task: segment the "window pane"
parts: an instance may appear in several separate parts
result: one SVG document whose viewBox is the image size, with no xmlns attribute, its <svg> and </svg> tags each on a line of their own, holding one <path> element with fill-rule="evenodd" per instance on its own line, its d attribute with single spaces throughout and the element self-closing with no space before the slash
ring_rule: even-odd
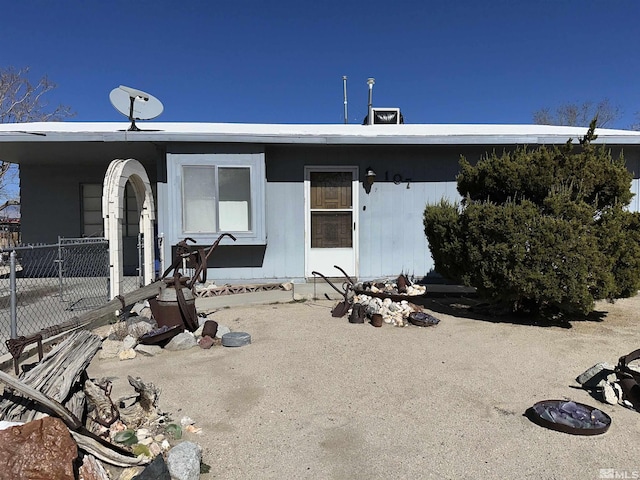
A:
<svg viewBox="0 0 640 480">
<path fill-rule="evenodd" d="M 184 231 L 191 232 L 216 232 L 215 175 L 215 167 L 184 166 L 183 169 L 183 219 Z"/>
<path fill-rule="evenodd" d="M 346 209 L 351 208 L 352 200 L 352 172 L 311 172 L 310 176 L 311 198 L 311 208 L 316 209 Z"/>
<path fill-rule="evenodd" d="M 95 197 L 83 197 L 83 209 L 86 211 L 98 211 L 101 215 L 102 207 L 102 199 Z"/>
<path fill-rule="evenodd" d="M 219 202 L 219 225 L 220 231 L 251 231 L 251 193 L 250 168 L 238 168 L 218 167 L 218 174 Z"/>
<path fill-rule="evenodd" d="M 82 186 L 83 196 L 86 198 L 92 197 L 97 198 L 101 198 L 102 194 L 103 186 L 100 184 L 83 184 Z"/>
<path fill-rule="evenodd" d="M 311 248 L 348 248 L 352 247 L 352 212 L 324 212 L 316 211 L 311 213 Z"/>
<path fill-rule="evenodd" d="M 103 229 L 102 206 L 102 184 L 81 184 L 82 196 L 82 236 L 98 236 L 102 235 Z"/>
</svg>

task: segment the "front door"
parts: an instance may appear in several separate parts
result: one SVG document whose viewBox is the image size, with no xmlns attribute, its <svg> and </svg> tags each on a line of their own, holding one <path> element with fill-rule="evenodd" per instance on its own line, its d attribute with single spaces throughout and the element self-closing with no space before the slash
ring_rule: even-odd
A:
<svg viewBox="0 0 640 480">
<path fill-rule="evenodd" d="M 312 277 L 312 271 L 317 271 L 328 277 L 337 277 L 342 275 L 333 265 L 339 266 L 351 276 L 357 278 L 357 224 L 356 220 L 357 204 L 357 167 L 305 167 L 305 211 L 306 277 Z"/>
</svg>

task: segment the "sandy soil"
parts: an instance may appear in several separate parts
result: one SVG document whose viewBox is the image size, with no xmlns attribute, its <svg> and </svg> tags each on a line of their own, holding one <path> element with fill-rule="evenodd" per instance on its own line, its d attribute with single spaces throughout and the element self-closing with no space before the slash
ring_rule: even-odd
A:
<svg viewBox="0 0 640 480">
<path fill-rule="evenodd" d="M 598 304 L 599 320 L 573 322 L 570 328 L 530 326 L 471 317 L 462 300 L 429 301 L 426 310 L 441 319 L 439 326 L 430 328 L 357 325 L 329 316 L 333 302 L 324 301 L 227 309 L 216 312 L 213 317 L 233 330 L 251 333 L 252 345 L 238 348 L 214 347 L 208 351 L 195 348 L 185 352 L 164 352 L 156 358 L 140 357 L 127 361 L 94 359 L 88 373 L 93 377 L 113 377 L 114 395 L 131 393 L 125 377 L 133 374 L 162 388 L 160 407 L 177 418 L 189 415 L 204 432 L 187 437 L 203 446 L 203 460 L 212 470 L 201 478 L 248 479 L 381 479 L 398 478 L 479 479 L 528 478 L 532 479 L 605 478 L 610 474 L 640 475 L 640 414 L 622 407 L 601 404 L 575 383 L 575 377 L 600 360 L 615 363 L 619 357 L 640 347 L 637 313 L 640 297 Z M 582 438 L 533 425 L 523 414 L 528 407 L 543 399 L 571 399 L 601 408 L 614 419 L 606 434 Z"/>
</svg>

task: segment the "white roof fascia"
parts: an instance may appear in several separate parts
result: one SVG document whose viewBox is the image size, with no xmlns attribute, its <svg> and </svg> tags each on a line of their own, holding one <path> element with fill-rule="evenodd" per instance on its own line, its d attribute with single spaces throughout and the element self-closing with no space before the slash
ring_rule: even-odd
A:
<svg viewBox="0 0 640 480">
<path fill-rule="evenodd" d="M 185 123 L 138 123 L 140 131 L 128 131 L 129 123 L 103 122 L 41 122 L 39 123 L 0 124 L 0 142 L 174 142 L 231 143 L 365 145 L 450 145 L 469 144 L 485 145 L 510 144 L 563 144 L 571 137 L 575 143 L 587 132 L 587 128 L 541 125 L 435 124 L 367 125 L 352 125 L 336 124 L 328 125 Z M 640 132 L 623 130 L 597 129 L 595 143 L 640 145 Z"/>
</svg>

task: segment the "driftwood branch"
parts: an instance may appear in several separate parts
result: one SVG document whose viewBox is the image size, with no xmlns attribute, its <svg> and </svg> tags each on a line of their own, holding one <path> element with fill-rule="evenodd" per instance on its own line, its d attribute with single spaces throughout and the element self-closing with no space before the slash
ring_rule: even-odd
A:
<svg viewBox="0 0 640 480">
<path fill-rule="evenodd" d="M 74 430 L 80 428 L 82 424 L 79 419 L 70 412 L 60 403 L 48 397 L 37 390 L 27 385 L 15 378 L 0 370 L 0 380 L 11 387 L 15 391 L 30 399 L 39 403 L 47 408 L 57 415 L 70 428 Z"/>
<path fill-rule="evenodd" d="M 50 398 L 61 404 L 73 399 L 76 390 L 81 390 L 78 386 L 80 378 L 85 374 L 86 369 L 100 347 L 102 342 L 99 336 L 84 330 L 80 330 L 73 333 L 46 356 L 31 370 L 25 373 L 21 380 L 23 384 Z M 21 421 L 26 422 L 42 418 L 45 414 L 40 412 L 37 405 L 25 398 L 20 399 L 6 396 L 0 403 L 0 418 L 11 421 Z"/>
<path fill-rule="evenodd" d="M 0 380 L 24 397 L 40 404 L 62 419 L 69 429 L 72 436 L 80 448 L 100 459 L 113 465 L 125 467 L 148 464 L 150 460 L 143 456 L 133 457 L 126 451 L 114 445 L 107 444 L 84 429 L 80 420 L 60 403 L 30 386 L 0 370 Z"/>
</svg>

